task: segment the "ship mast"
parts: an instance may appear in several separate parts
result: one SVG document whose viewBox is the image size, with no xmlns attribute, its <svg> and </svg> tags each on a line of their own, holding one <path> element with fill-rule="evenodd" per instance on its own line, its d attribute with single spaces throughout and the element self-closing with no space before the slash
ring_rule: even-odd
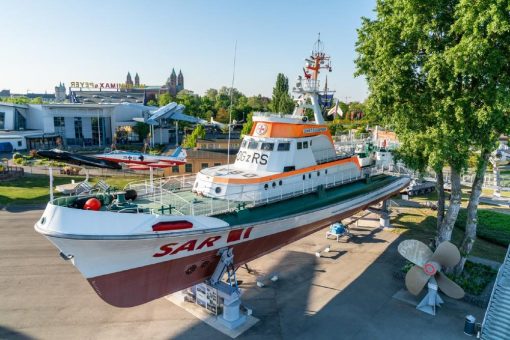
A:
<svg viewBox="0 0 510 340">
<path fill-rule="evenodd" d="M 315 122 L 317 124 L 324 124 L 324 120 L 319 102 L 319 96 L 322 92 L 320 89 L 319 75 L 322 68 L 330 72 L 332 71 L 330 57 L 324 51 L 324 45 L 320 39 L 320 34 L 319 32 L 317 41 L 315 43 L 310 57 L 305 59 L 305 67 L 303 68 L 304 76 L 298 76 L 295 87 L 292 90 L 299 95 L 298 104 L 293 113 L 294 118 L 303 116 L 305 108 L 309 108 L 313 110 Z M 307 102 L 309 98 L 310 103 Z"/>
</svg>

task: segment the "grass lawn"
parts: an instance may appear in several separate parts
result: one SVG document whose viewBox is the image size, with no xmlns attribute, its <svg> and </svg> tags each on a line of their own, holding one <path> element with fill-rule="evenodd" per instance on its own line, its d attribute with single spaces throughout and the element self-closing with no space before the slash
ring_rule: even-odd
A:
<svg viewBox="0 0 510 340">
<path fill-rule="evenodd" d="M 407 208 L 401 207 L 392 209 L 398 209 L 399 213 L 397 217 L 392 219 L 392 223 L 395 227 L 395 232 L 403 234 L 406 238 L 419 240 L 427 244 L 435 237 L 436 231 L 436 212 L 432 210 L 424 208 Z M 502 262 L 506 253 L 506 247 L 490 242 L 481 238 L 477 238 L 471 255 L 497 261 Z M 464 232 L 461 228 L 455 227 L 453 231 L 452 242 L 457 245 L 460 245 Z M 510 235 L 510 224 L 506 228 L 506 233 Z"/>
<path fill-rule="evenodd" d="M 45 175 L 25 175 L 24 177 L 4 182 L 0 182 L 0 204 L 4 205 L 11 204 L 21 205 L 26 204 L 45 204 L 49 199 L 49 177 Z M 141 179 L 141 177 L 107 177 L 103 178 L 97 177 L 90 178 L 90 183 L 95 183 L 101 179 L 110 185 L 120 189 L 124 188 L 125 185 L 130 182 Z M 58 185 L 70 183 L 73 179 L 78 182 L 84 180 L 85 176 L 67 176 L 65 177 L 54 177 L 54 186 Z M 54 192 L 56 197 L 60 194 Z"/>
</svg>

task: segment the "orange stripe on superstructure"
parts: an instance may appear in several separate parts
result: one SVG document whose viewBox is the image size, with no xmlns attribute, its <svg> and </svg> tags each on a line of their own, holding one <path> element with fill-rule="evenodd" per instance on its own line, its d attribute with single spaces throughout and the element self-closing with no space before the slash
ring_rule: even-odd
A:
<svg viewBox="0 0 510 340">
<path fill-rule="evenodd" d="M 292 176 L 312 171 L 320 170 L 329 167 L 346 163 L 354 163 L 359 170 L 361 170 L 361 167 L 357 158 L 358 157 L 351 157 L 345 159 L 313 166 L 292 171 L 277 174 L 273 175 L 255 178 L 236 178 L 214 177 L 212 181 L 216 183 L 229 184 L 256 184 Z"/>
<path fill-rule="evenodd" d="M 253 125 L 250 135 L 254 137 L 286 138 L 300 138 L 311 137 L 321 135 L 325 135 L 333 145 L 333 141 L 327 125 L 309 124 L 299 124 L 259 121 Z M 307 129 L 312 129 L 324 130 L 322 131 L 305 133 Z M 266 131 L 262 133 L 258 132 Z"/>
</svg>

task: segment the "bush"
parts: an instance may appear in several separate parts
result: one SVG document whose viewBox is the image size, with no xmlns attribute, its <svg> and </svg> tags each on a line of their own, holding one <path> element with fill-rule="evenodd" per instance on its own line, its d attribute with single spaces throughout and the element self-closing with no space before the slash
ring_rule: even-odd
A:
<svg viewBox="0 0 510 340">
<path fill-rule="evenodd" d="M 481 238 L 493 243 L 506 247 L 510 244 L 510 215 L 488 210 L 478 210 L 478 216 L 477 237 Z M 462 209 L 459 213 L 455 226 L 465 231 L 465 226 L 467 214 L 466 209 Z"/>
</svg>

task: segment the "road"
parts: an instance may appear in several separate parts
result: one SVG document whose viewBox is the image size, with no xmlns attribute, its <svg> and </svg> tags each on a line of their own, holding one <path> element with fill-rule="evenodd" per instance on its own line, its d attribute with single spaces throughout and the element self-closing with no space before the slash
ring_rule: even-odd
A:
<svg viewBox="0 0 510 340">
<path fill-rule="evenodd" d="M 249 264 L 260 275 L 277 272 L 281 280 L 261 289 L 255 285 L 255 276 L 241 269 L 237 272 L 244 291 L 243 299 L 260 321 L 237 339 L 322 339 L 326 338 L 365 339 L 466 339 L 462 332 L 465 314 L 474 314 L 479 321 L 485 311 L 465 303 L 448 299 L 435 318 L 418 311 L 412 305 L 391 297 L 403 287 L 403 283 L 391 274 L 403 262 L 396 250 L 399 234 L 374 228 L 375 219 L 359 223 L 359 227 L 352 227 L 353 238 L 348 242 L 327 241 L 323 230 Z M 33 230 L 33 224 L 41 214 L 40 210 L 21 212 L 0 211 L 0 338 L 39 339 L 90 339 L 142 338 L 161 339 L 226 339 L 223 334 L 200 322 L 187 312 L 165 299 L 160 299 L 135 308 L 121 309 L 109 306 L 100 299 L 72 265 L 59 257 L 58 252 L 47 240 Z M 323 258 L 314 257 L 314 251 L 330 243 L 332 251 Z"/>
</svg>

